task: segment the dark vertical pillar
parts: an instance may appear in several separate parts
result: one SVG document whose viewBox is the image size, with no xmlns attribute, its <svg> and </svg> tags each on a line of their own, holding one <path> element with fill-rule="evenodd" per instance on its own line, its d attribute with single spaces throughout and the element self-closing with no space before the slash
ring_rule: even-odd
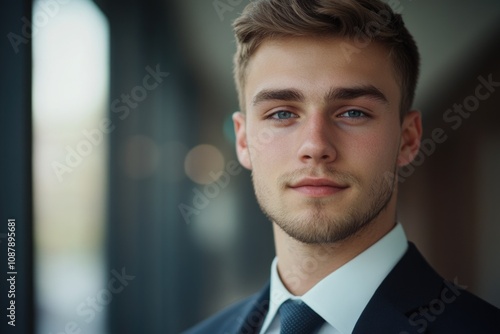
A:
<svg viewBox="0 0 500 334">
<path fill-rule="evenodd" d="M 2 4 L 0 15 L 1 38 L 0 87 L 0 100 L 2 104 L 0 112 L 0 158 L 0 302 L 0 333 L 33 333 L 34 327 L 33 300 L 33 240 L 32 233 L 33 229 L 32 190 L 32 135 L 31 112 L 31 32 L 22 19 L 31 21 L 32 9 L 32 1 L 16 1 Z M 9 265 L 8 251 L 15 252 L 15 262 Z M 15 320 L 15 327 L 8 324 L 10 320 Z M 7 310 L 11 305 L 15 305 L 15 310 Z M 6 317 L 15 312 L 15 317 Z M 16 293 L 8 293 L 14 289 Z"/>
<path fill-rule="evenodd" d="M 166 155 L 164 149 L 168 142 L 177 142 L 189 147 L 196 141 L 197 128 L 189 123 L 196 115 L 195 103 L 197 94 L 177 43 L 175 28 L 176 15 L 171 3 L 151 0 L 145 1 L 136 0 L 110 1 L 97 1 L 109 20 L 110 34 L 110 106 L 109 115 L 115 127 L 110 134 L 109 159 L 109 183 L 107 237 L 106 242 L 108 254 L 107 270 L 123 271 L 134 278 L 109 304 L 108 329 L 110 333 L 177 333 L 186 323 L 186 315 L 195 314 L 197 307 L 188 302 L 196 295 L 196 280 L 201 277 L 199 266 L 196 261 L 184 261 L 193 250 L 186 241 L 187 230 L 177 207 L 182 201 L 182 196 L 189 196 L 185 179 L 175 183 L 165 182 L 165 175 L 171 167 L 184 159 L 180 152 L 176 155 Z M 156 146 L 158 155 L 157 168 L 153 174 L 143 177 L 132 177 L 123 171 L 127 162 L 123 158 L 130 142 L 135 136 L 145 137 Z M 168 76 L 162 76 L 156 88 L 147 90 L 147 97 L 140 101 L 125 102 L 124 96 L 132 96 L 141 90 L 145 76 L 151 75 L 151 71 L 168 72 Z M 141 159 L 149 159 L 138 152 L 131 158 L 134 164 L 141 164 Z M 147 82 L 150 87 L 156 81 L 150 77 Z M 185 283 L 193 279 L 192 285 Z"/>
</svg>

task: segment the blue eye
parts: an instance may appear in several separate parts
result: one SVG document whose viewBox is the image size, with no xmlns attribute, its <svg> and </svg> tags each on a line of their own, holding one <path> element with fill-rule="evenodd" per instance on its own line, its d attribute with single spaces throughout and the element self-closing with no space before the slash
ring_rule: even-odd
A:
<svg viewBox="0 0 500 334">
<path fill-rule="evenodd" d="M 342 117 L 354 118 L 358 118 L 367 117 L 366 113 L 363 112 L 359 110 L 353 109 L 352 109 L 345 112 L 340 115 Z"/>
<path fill-rule="evenodd" d="M 274 113 L 269 117 L 271 118 L 281 120 L 289 119 L 291 118 L 295 118 L 295 114 L 292 113 L 288 111 L 284 111 L 284 110 L 282 111 L 278 111 Z"/>
</svg>

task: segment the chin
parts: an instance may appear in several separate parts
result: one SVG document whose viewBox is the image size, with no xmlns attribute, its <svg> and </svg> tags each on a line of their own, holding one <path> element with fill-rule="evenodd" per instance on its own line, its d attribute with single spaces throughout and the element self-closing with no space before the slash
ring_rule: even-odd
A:
<svg viewBox="0 0 500 334">
<path fill-rule="evenodd" d="M 366 226 L 369 222 L 356 219 L 349 214 L 339 215 L 326 215 L 322 213 L 314 212 L 316 213 L 305 213 L 292 217 L 283 217 L 273 220 L 281 229 L 291 237 L 301 242 L 309 244 L 315 244 L 334 243 L 343 241 L 355 235 Z"/>
</svg>

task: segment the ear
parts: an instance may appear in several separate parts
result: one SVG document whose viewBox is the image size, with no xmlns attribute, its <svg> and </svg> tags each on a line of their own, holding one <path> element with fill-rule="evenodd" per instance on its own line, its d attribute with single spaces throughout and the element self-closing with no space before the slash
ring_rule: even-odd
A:
<svg viewBox="0 0 500 334">
<path fill-rule="evenodd" d="M 236 148 L 238 159 L 241 165 L 250 170 L 252 169 L 251 161 L 250 159 L 249 150 L 246 131 L 246 117 L 244 113 L 240 112 L 235 112 L 232 117 L 234 125 L 235 132 L 236 138 Z"/>
<path fill-rule="evenodd" d="M 401 167 L 410 164 L 418 153 L 420 146 L 422 133 L 421 114 L 418 110 L 412 110 L 404 116 L 402 124 L 401 139 L 398 158 L 398 167 Z"/>
</svg>

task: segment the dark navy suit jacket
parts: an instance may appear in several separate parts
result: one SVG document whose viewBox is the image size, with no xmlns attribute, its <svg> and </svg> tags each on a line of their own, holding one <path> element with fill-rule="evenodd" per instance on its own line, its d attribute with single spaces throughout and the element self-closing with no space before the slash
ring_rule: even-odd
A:
<svg viewBox="0 0 500 334">
<path fill-rule="evenodd" d="M 463 334 L 500 334 L 500 310 L 470 293 L 465 288 L 445 280 L 434 271 L 411 242 L 406 253 L 380 285 L 372 297 L 356 323 L 353 334 L 434 334 L 438 333 Z M 269 284 L 261 292 L 242 301 L 224 310 L 187 331 L 183 334 L 258 334 L 267 312 L 269 304 Z"/>
</svg>

